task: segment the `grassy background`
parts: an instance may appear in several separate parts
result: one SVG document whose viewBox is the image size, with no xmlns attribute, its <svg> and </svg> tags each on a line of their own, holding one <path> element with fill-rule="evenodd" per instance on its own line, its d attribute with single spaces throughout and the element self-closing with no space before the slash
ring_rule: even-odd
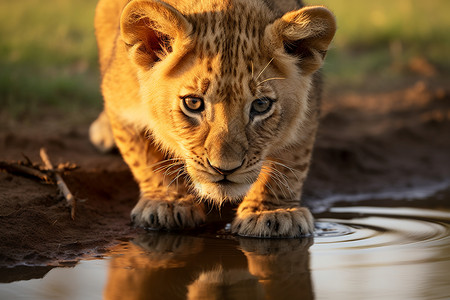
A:
<svg viewBox="0 0 450 300">
<path fill-rule="evenodd" d="M 96 49 L 93 26 L 95 0 L 14 0 L 0 0 L 0 118 L 8 117 L 20 119 L 48 108 L 55 108 L 70 112 L 86 109 L 97 111 L 101 106 Z M 337 17 L 339 28 L 325 67 L 329 84 L 334 88 L 379 88 L 387 82 L 400 82 L 412 75 L 409 65 L 414 58 L 419 58 L 424 62 L 429 64 L 441 74 L 448 74 L 450 67 L 450 19 L 447 14 L 450 10 L 450 1 L 444 0 L 421 1 L 417 0 L 384 0 L 372 1 L 350 0 L 306 0 L 307 4 L 324 4 L 333 10 Z"/>
<path fill-rule="evenodd" d="M 427 75 L 426 68 L 434 68 L 437 74 L 448 75 L 450 68 L 450 19 L 448 15 L 450 8 L 450 1 L 442 0 L 382 0 L 372 1 L 350 0 L 305 0 L 308 4 L 317 5 L 325 5 L 333 11 L 337 18 L 338 28 L 325 68 L 331 84 L 335 87 L 340 86 L 363 89 L 372 86 L 375 90 L 397 82 L 401 82 L 417 75 Z M 410 66 L 415 62 L 422 65 L 415 68 Z"/>
<path fill-rule="evenodd" d="M 84 107 L 101 107 L 96 46 L 94 35 L 93 20 L 96 1 L 88 0 L 49 0 L 45 1 L 33 0 L 0 0 L 0 117 L 7 115 L 15 119 L 19 119 L 28 115 L 54 107 L 72 112 Z"/>
</svg>

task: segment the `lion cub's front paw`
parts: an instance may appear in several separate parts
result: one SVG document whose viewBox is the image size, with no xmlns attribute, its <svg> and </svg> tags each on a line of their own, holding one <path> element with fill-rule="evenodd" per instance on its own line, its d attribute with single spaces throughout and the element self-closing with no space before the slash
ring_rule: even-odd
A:
<svg viewBox="0 0 450 300">
<path fill-rule="evenodd" d="M 146 197 L 142 197 L 132 211 L 131 214 L 132 223 L 136 226 L 152 229 L 172 229 L 193 228 L 205 221 L 205 216 L 203 204 L 196 203 L 193 199 L 158 200 L 151 199 Z"/>
<path fill-rule="evenodd" d="M 257 237 L 298 237 L 312 234 L 314 230 L 314 223 L 313 218 L 309 210 L 303 207 L 283 208 L 278 208 L 267 210 L 255 211 L 254 209 L 243 206 L 239 208 L 237 215 L 232 224 L 232 232 L 242 236 Z"/>
</svg>

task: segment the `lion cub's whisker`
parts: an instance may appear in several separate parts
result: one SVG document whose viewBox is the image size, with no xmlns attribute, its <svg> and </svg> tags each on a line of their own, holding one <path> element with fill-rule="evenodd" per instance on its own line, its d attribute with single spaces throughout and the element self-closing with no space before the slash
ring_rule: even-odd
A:
<svg viewBox="0 0 450 300">
<path fill-rule="evenodd" d="M 270 60 L 258 75 L 255 79 L 256 82 L 259 78 L 268 67 L 274 59 L 274 58 L 273 56 Z"/>
<path fill-rule="evenodd" d="M 151 165 L 147 166 L 147 168 L 152 168 L 159 165 L 172 161 L 178 161 L 182 159 L 176 158 L 169 158 L 171 159 L 166 159 L 155 163 Z"/>
<path fill-rule="evenodd" d="M 257 83 L 257 86 L 259 86 L 264 83 L 272 80 L 283 80 L 287 78 L 277 77 L 273 77 L 275 78 L 269 78 Z"/>
<path fill-rule="evenodd" d="M 185 175 L 185 173 L 184 168 L 179 168 L 177 171 L 178 173 L 168 185 L 169 186 L 176 181 L 177 187 L 178 190 L 178 180 L 181 176 Z"/>
</svg>

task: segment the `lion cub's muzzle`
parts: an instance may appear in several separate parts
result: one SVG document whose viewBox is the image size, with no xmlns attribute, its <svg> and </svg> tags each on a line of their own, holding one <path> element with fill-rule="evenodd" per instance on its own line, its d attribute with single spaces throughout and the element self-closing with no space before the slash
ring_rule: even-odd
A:
<svg viewBox="0 0 450 300">
<path fill-rule="evenodd" d="M 245 159 L 241 160 L 234 160 L 233 163 L 220 164 L 216 164 L 209 159 L 205 159 L 205 164 L 203 169 L 192 166 L 194 168 L 188 168 L 195 187 L 200 196 L 205 197 L 220 205 L 223 201 L 230 200 L 239 200 L 247 193 L 253 183 L 257 180 L 260 170 L 259 166 L 253 166 L 249 169 Z"/>
</svg>

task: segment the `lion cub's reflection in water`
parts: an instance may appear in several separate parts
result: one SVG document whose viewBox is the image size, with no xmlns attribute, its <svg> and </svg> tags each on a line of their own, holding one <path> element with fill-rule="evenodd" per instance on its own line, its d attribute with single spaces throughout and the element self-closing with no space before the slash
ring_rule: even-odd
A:
<svg viewBox="0 0 450 300">
<path fill-rule="evenodd" d="M 105 299 L 247 299 L 313 299 L 311 280 L 309 270 L 309 255 L 308 250 L 312 243 L 312 238 L 266 240 L 241 238 L 237 239 L 204 238 L 160 233 L 150 233 L 135 239 L 125 252 L 118 255 L 113 255 L 110 265 L 107 284 L 104 293 Z"/>
</svg>

